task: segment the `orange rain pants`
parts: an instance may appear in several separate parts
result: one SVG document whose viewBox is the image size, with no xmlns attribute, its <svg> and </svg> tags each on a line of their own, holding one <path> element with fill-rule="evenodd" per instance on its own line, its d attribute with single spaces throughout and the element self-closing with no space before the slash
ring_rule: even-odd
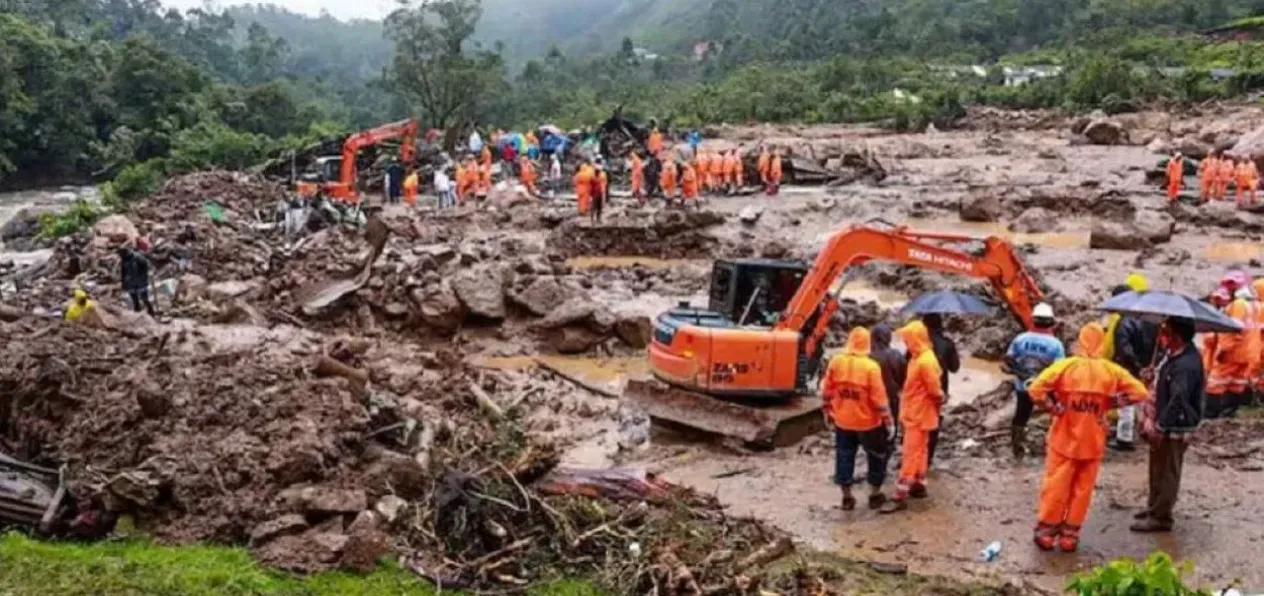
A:
<svg viewBox="0 0 1264 596">
<path fill-rule="evenodd" d="M 1247 338 L 1247 334 L 1231 333 L 1218 333 L 1205 335 L 1203 349 L 1204 363 L 1207 374 L 1206 393 L 1210 396 L 1221 396 L 1245 392 L 1255 356 L 1251 353 L 1252 347 L 1258 347 L 1258 339 Z M 1244 329 L 1251 329 L 1255 327 L 1254 319 L 1256 315 L 1245 299 L 1235 298 L 1225 310 L 1225 314 L 1242 324 Z"/>
<path fill-rule="evenodd" d="M 1177 159 L 1170 159 L 1167 168 L 1167 195 L 1169 202 L 1175 202 L 1179 195 L 1180 190 L 1183 185 L 1184 175 L 1184 164 L 1183 160 Z"/>
<path fill-rule="evenodd" d="M 1232 159 L 1219 159 L 1216 172 L 1216 198 L 1219 200 L 1226 200 L 1228 188 L 1234 176 L 1234 167 Z"/>
<path fill-rule="evenodd" d="M 770 171 L 771 157 L 769 153 L 761 150 L 758 159 L 757 165 L 760 183 L 764 185 L 768 184 L 770 177 Z"/>
<path fill-rule="evenodd" d="M 902 390 L 903 403 L 900 409 L 900 421 L 904 430 L 904 436 L 901 466 L 894 499 L 901 500 L 907 498 L 911 489 L 925 486 L 929 460 L 929 433 L 938 427 L 938 418 L 944 395 L 940 380 L 942 370 L 935 357 L 927 328 L 921 321 L 913 321 L 896 332 L 912 356 L 909 361 L 906 380 Z"/>
<path fill-rule="evenodd" d="M 538 195 L 536 184 L 538 176 L 534 166 L 527 157 L 520 158 L 520 173 L 519 178 L 521 183 L 526 189 L 529 195 L 534 196 Z"/>
<path fill-rule="evenodd" d="M 630 166 L 631 192 L 633 197 L 638 199 L 643 198 L 644 192 L 644 176 L 643 163 L 639 156 L 632 154 L 630 161 Z"/>
<path fill-rule="evenodd" d="M 1101 459 L 1074 459 L 1062 455 L 1050 446 L 1046 455 L 1046 467 L 1039 498 L 1038 515 L 1039 522 L 1046 526 L 1066 526 L 1063 531 L 1069 529 L 1077 532 L 1083 525 L 1089 511 L 1094 490 L 1096 478 L 1101 466 Z"/>
<path fill-rule="evenodd" d="M 660 175 L 660 186 L 666 199 L 672 199 L 676 193 L 677 178 L 676 173 L 676 167 L 674 163 L 667 158 L 662 161 L 662 167 Z"/>
<path fill-rule="evenodd" d="M 691 166 L 686 165 L 683 169 L 681 180 L 681 196 L 683 200 L 696 200 L 699 196 L 699 191 L 698 178 L 697 174 Z"/>
<path fill-rule="evenodd" d="M 766 183 L 766 191 L 768 195 L 778 195 L 782 177 L 782 161 L 780 155 L 774 155 L 770 162 L 768 179 Z"/>
<path fill-rule="evenodd" d="M 573 183 L 576 194 L 578 211 L 580 215 L 586 215 L 591 207 L 593 183 L 595 171 L 591 166 L 582 165 L 576 173 L 573 179 Z"/>
</svg>

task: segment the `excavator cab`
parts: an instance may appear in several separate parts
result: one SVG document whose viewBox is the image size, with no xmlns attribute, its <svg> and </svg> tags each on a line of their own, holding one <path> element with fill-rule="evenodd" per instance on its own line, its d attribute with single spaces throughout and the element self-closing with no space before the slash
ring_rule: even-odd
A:
<svg viewBox="0 0 1264 596">
<path fill-rule="evenodd" d="M 708 309 L 712 312 L 717 313 L 740 326 L 749 325 L 771 327 L 796 293 L 808 269 L 808 265 L 800 261 L 759 259 L 718 260 L 713 266 Z"/>
</svg>

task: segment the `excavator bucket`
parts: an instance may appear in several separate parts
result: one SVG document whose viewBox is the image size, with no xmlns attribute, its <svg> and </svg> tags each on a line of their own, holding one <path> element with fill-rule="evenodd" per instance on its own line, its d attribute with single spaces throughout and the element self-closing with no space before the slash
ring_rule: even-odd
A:
<svg viewBox="0 0 1264 596">
<path fill-rule="evenodd" d="M 723 400 L 700 393 L 677 388 L 657 380 L 629 380 L 624 391 L 624 400 L 642 410 L 654 420 L 696 429 L 718 435 L 734 437 L 752 445 L 781 447 L 793 444 L 823 427 L 822 402 L 818 397 L 798 396 L 775 402 L 762 401 L 759 405 L 748 405 L 739 401 Z"/>
</svg>

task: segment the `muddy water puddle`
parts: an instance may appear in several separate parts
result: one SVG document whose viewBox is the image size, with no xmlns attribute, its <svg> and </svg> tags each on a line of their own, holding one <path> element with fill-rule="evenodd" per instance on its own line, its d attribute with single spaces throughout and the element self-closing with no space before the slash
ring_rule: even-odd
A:
<svg viewBox="0 0 1264 596">
<path fill-rule="evenodd" d="M 1208 260 L 1231 262 L 1244 262 L 1250 260 L 1256 260 L 1264 258 L 1264 243 L 1248 242 L 1218 242 L 1209 245 L 1204 251 L 1204 255 Z"/>
<path fill-rule="evenodd" d="M 907 294 L 879 287 L 863 280 L 851 280 L 839 289 L 841 282 L 835 284 L 831 291 L 836 293 L 840 299 L 850 299 L 860 303 L 875 302 L 883 308 L 899 308 L 909 301 Z"/>
</svg>

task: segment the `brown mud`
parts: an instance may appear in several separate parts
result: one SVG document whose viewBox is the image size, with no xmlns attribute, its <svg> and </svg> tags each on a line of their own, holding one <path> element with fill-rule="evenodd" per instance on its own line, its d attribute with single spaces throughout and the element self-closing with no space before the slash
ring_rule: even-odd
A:
<svg viewBox="0 0 1264 596">
<path fill-rule="evenodd" d="M 953 387 L 930 499 L 902 517 L 879 520 L 866 512 L 843 515 L 830 477 L 832 444 L 826 433 L 766 454 L 691 434 L 663 432 L 617 397 L 626 381 L 649 376 L 643 353 L 655 314 L 682 301 L 705 305 L 712 259 L 747 257 L 811 259 L 833 232 L 854 224 L 901 225 L 937 232 L 999 236 L 1015 244 L 1064 323 L 1063 339 L 1100 314 L 1091 308 L 1132 271 L 1143 271 L 1156 287 L 1205 293 L 1230 264 L 1261 268 L 1264 216 L 1218 205 L 1170 207 L 1148 174 L 1162 157 L 1143 147 L 1154 139 L 1183 142 L 1208 130 L 1241 135 L 1264 122 L 1260 109 L 1237 106 L 1193 115 L 1139 114 L 1123 120 L 1135 145 L 1089 145 L 1053 113 L 973 111 L 963 131 L 899 135 L 852 127 L 721 127 L 716 145 L 774 141 L 827 171 L 880 164 L 882 175 L 840 176 L 824 186 L 788 186 L 780 196 L 711 197 L 688 212 L 615 199 L 601 225 L 579 220 L 566 198 L 542 205 L 506 188 L 486 204 L 437 213 L 428 198 L 415 210 L 389 206 L 376 215 L 391 232 L 362 287 L 310 313 L 299 306 L 313 286 L 354 276 L 370 254 L 363 231 L 330 227 L 294 240 L 279 232 L 271 218 L 282 188 L 262 178 L 215 171 L 177 178 L 127 216 L 153 244 L 155 281 L 174 280 L 175 295 L 159 297 L 162 322 L 118 316 L 127 301 L 117 284 L 118 262 L 106 233 L 58 242 L 48 263 L 25 275 L 16 292 L 5 296 L 5 364 L 0 367 L 0 447 L 40 463 L 67 463 L 81 511 L 103 517 L 126 515 L 159 540 L 249 543 L 262 561 L 287 569 L 360 568 L 389 550 L 422 575 L 453 585 L 510 587 L 549 572 L 596 574 L 605 585 L 639 593 L 668 584 L 750 593 L 760 581 L 767 590 L 808 592 L 822 580 L 837 592 L 960 593 L 983 584 L 1014 595 L 1059 589 L 1067 574 L 1118 556 L 1140 556 L 1157 547 L 1195 561 L 1202 581 L 1264 587 L 1264 577 L 1249 562 L 1264 468 L 1258 420 L 1209 424 L 1189 456 L 1176 534 L 1156 539 L 1127 533 L 1128 510 L 1144 499 L 1144 455 L 1111 455 L 1104 467 L 1081 554 L 1045 556 L 1028 543 L 1040 473 L 1039 456 L 1019 465 L 1008 459 L 1009 398 L 996 360 L 1019 327 L 998 305 L 994 316 L 948 322 L 966 358 Z M 840 291 L 843 304 L 827 345 L 837 345 L 853 324 L 898 323 L 901 304 L 927 289 L 957 288 L 997 302 L 981 281 L 872 262 Z M 620 475 L 582 486 L 586 493 L 659 503 L 651 508 L 549 493 L 578 486 L 547 474 L 568 467 L 643 466 L 697 493 Z M 857 567 L 842 578 L 794 556 L 752 576 L 742 572 L 782 558 L 784 535 L 824 553 L 911 575 L 871 577 Z M 80 328 L 33 316 L 56 314 L 75 287 L 86 287 L 108 314 L 104 328 Z M 996 563 L 975 563 L 974 555 L 993 539 L 1005 544 Z M 1037 419 L 1028 442 L 1038 455 L 1046 421 Z M 215 222 L 203 206 L 212 199 L 226 215 Z"/>
</svg>

